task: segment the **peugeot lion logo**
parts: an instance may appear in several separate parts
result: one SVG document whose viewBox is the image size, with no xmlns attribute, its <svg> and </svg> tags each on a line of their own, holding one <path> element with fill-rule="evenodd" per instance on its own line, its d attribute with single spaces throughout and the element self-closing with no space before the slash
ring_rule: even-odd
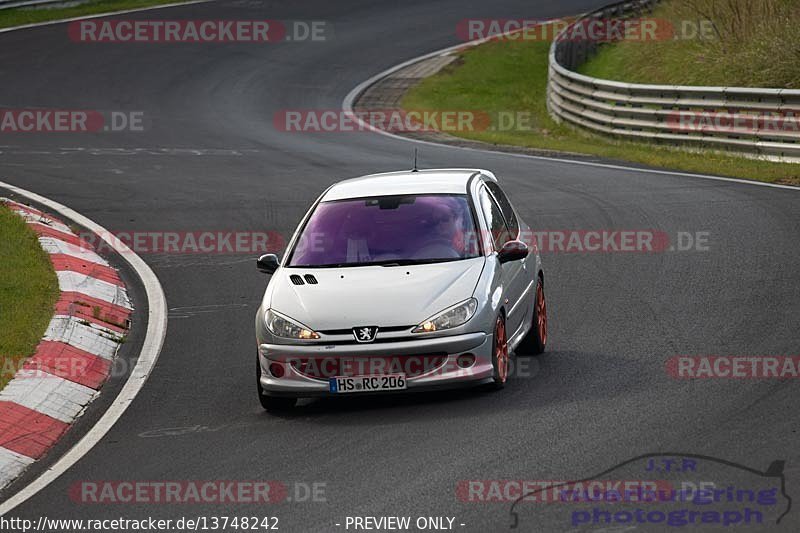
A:
<svg viewBox="0 0 800 533">
<path fill-rule="evenodd" d="M 357 342 L 363 343 L 372 342 L 375 338 L 378 328 L 377 326 L 363 326 L 353 328 L 353 333 L 355 338 Z"/>
</svg>

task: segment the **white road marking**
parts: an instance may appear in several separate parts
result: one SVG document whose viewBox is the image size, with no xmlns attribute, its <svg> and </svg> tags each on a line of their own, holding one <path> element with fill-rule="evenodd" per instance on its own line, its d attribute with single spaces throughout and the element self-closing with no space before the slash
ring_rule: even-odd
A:
<svg viewBox="0 0 800 533">
<path fill-rule="evenodd" d="M 57 315 L 52 318 L 44 336 L 44 340 L 66 343 L 81 350 L 112 361 L 119 347 L 119 340 L 121 340 L 121 334 L 92 323 L 87 324 L 82 320 L 74 316 Z"/>
<path fill-rule="evenodd" d="M 206 305 L 190 306 L 170 308 L 169 311 L 169 318 L 189 318 L 205 314 L 229 311 L 235 309 L 247 308 L 249 304 L 214 304 L 210 305 Z"/>
<path fill-rule="evenodd" d="M 0 446 L 0 490 L 16 478 L 19 474 L 34 462 L 35 460 L 29 457 L 17 453 Z"/>
<path fill-rule="evenodd" d="M 108 262 L 100 256 L 87 248 L 74 245 L 61 240 L 50 237 L 39 237 L 40 246 L 49 254 L 58 254 L 67 255 L 87 262 L 105 266 L 109 266 Z"/>
<path fill-rule="evenodd" d="M 86 405 L 91 402 L 96 393 L 93 389 L 57 376 L 36 370 L 21 369 L 0 393 L 0 401 L 9 401 L 59 420 L 68 424 L 74 421 L 80 414 Z"/>
<path fill-rule="evenodd" d="M 65 225 L 45 217 L 28 212 L 17 208 L 12 205 L 10 209 L 20 216 L 27 222 L 32 222 L 41 224 L 62 232 L 71 233 L 70 228 Z"/>
<path fill-rule="evenodd" d="M 56 273 L 59 282 L 59 286 L 62 292 L 77 292 L 129 309 L 133 308 L 124 288 L 114 284 L 73 271 L 63 270 L 58 270 Z"/>
<path fill-rule="evenodd" d="M 194 1 L 172 3 L 168 4 L 146 7 L 115 11 L 83 16 L 29 24 L 0 29 L 0 33 L 4 33 L 19 30 L 52 25 L 81 20 L 91 19 L 150 10 L 155 10 L 209 2 L 214 0 L 192 0 Z"/>
<path fill-rule="evenodd" d="M 165 338 L 167 326 L 167 307 L 165 295 L 158 279 L 146 263 L 125 244 L 101 226 L 73 210 L 57 202 L 7 183 L 0 181 L 0 186 L 28 199 L 46 206 L 50 210 L 96 233 L 128 262 L 142 281 L 148 301 L 148 323 L 146 335 L 136 365 L 114 401 L 102 416 L 77 444 L 68 451 L 54 464 L 37 478 L 0 505 L 0 516 L 5 515 L 40 491 L 65 472 L 97 444 L 128 408 L 142 388 L 157 362 Z"/>
</svg>

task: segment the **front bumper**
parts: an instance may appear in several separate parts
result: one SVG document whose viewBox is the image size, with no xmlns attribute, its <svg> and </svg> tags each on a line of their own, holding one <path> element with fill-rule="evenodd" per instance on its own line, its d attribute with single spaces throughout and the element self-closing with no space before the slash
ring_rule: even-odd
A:
<svg viewBox="0 0 800 533">
<path fill-rule="evenodd" d="M 492 358 L 492 336 L 479 332 L 451 336 L 366 344 L 329 345 L 323 344 L 293 345 L 271 344 L 259 344 L 259 361 L 261 365 L 261 387 L 266 395 L 300 397 L 341 396 L 330 392 L 328 379 L 312 377 L 300 373 L 290 362 L 299 358 L 310 359 L 343 358 L 354 357 L 361 358 L 393 356 L 418 356 L 436 353 L 447 354 L 442 365 L 416 376 L 407 376 L 407 390 L 398 392 L 432 390 L 470 385 L 491 381 L 493 375 Z M 468 368 L 459 368 L 455 359 L 464 352 L 475 355 L 475 363 Z M 271 363 L 281 363 L 285 373 L 280 379 L 272 376 L 268 368 Z M 351 395 L 360 396 L 368 393 L 356 393 Z"/>
</svg>

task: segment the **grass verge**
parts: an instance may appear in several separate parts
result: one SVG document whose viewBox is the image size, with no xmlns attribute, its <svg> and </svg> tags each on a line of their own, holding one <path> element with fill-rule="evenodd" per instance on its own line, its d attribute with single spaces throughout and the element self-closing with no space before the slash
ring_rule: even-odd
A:
<svg viewBox="0 0 800 533">
<path fill-rule="evenodd" d="M 660 21 L 669 21 L 678 34 L 685 21 L 708 21 L 703 32 L 686 31 L 683 38 L 647 42 L 625 41 L 602 47 L 595 57 L 580 67 L 579 72 L 595 77 L 638 83 L 689 85 L 757 87 L 795 89 L 800 88 L 800 0 L 671 0 L 662 3 L 648 16 Z"/>
<path fill-rule="evenodd" d="M 28 24 L 72 18 L 109 12 L 140 8 L 173 3 L 177 0 L 93 0 L 85 3 L 69 7 L 40 6 L 35 8 L 27 7 L 0 10 L 0 28 L 4 28 Z"/>
<path fill-rule="evenodd" d="M 59 294 L 57 278 L 47 253 L 40 246 L 37 236 L 17 214 L 0 203 L 0 390 L 12 378 L 21 361 L 32 355 L 53 316 L 54 306 Z"/>
<path fill-rule="evenodd" d="M 681 171 L 721 175 L 770 182 L 800 184 L 800 164 L 775 163 L 710 152 L 688 152 L 651 144 L 612 140 L 554 122 L 546 110 L 546 100 L 549 42 L 530 40 L 496 40 L 463 51 L 458 60 L 435 75 L 427 78 L 407 92 L 401 106 L 408 110 L 471 110 L 487 112 L 492 116 L 502 113 L 521 113 L 531 120 L 525 126 L 502 131 L 498 128 L 481 131 L 458 131 L 451 134 L 460 137 L 489 143 L 586 154 Z"/>
</svg>

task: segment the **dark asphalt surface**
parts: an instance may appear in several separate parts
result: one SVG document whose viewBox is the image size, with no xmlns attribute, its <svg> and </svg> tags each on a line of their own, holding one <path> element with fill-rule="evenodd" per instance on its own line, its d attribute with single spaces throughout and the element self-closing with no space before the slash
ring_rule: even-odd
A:
<svg viewBox="0 0 800 533">
<path fill-rule="evenodd" d="M 464 391 L 412 397 L 306 401 L 289 416 L 264 414 L 255 397 L 253 317 L 266 282 L 247 255 L 143 255 L 163 284 L 171 311 L 166 342 L 153 374 L 128 411 L 89 454 L 51 485 L 11 513 L 11 517 L 86 518 L 276 515 L 283 531 L 339 531 L 347 515 L 454 516 L 459 531 L 506 531 L 510 504 L 463 503 L 455 496 L 458 480 L 515 479 L 540 480 L 585 478 L 640 454 L 663 451 L 709 455 L 763 470 L 774 460 L 785 460 L 786 493 L 800 496 L 800 395 L 797 381 L 721 380 L 675 381 L 665 373 L 665 361 L 676 354 L 798 355 L 800 344 L 800 197 L 796 192 L 747 185 L 425 146 L 420 149 L 421 166 L 483 167 L 495 171 L 525 220 L 538 229 L 657 229 L 670 234 L 708 232 L 709 250 L 647 254 L 544 254 L 551 335 L 548 353 L 530 362 L 530 375 L 515 378 L 503 392 Z M 549 17 L 577 13 L 604 1 L 480 1 L 466 0 L 384 2 L 349 0 L 337 2 L 219 2 L 133 14 L 133 18 L 326 20 L 335 28 L 332 40 L 314 43 L 195 45 L 78 44 L 69 41 L 64 25 L 0 34 L 0 108 L 35 107 L 142 110 L 152 123 L 146 132 L 84 135 L 30 134 L 0 136 L 0 179 L 60 201 L 114 231 L 236 230 L 290 232 L 313 199 L 331 182 L 355 175 L 410 167 L 413 144 L 367 133 L 287 134 L 273 129 L 273 112 L 287 108 L 339 108 L 345 95 L 362 80 L 401 61 L 458 42 L 454 29 L 461 18 Z M 155 505 L 81 505 L 69 500 L 67 488 L 81 480 L 210 480 L 324 481 L 326 501 L 261 506 Z M 570 530 L 569 509 L 523 504 L 519 518 L 522 531 Z M 793 510 L 778 529 L 800 529 L 800 511 Z M 748 475 L 730 472 L 736 483 L 747 484 Z M 635 479 L 643 473 L 629 470 L 616 479 Z"/>
</svg>

